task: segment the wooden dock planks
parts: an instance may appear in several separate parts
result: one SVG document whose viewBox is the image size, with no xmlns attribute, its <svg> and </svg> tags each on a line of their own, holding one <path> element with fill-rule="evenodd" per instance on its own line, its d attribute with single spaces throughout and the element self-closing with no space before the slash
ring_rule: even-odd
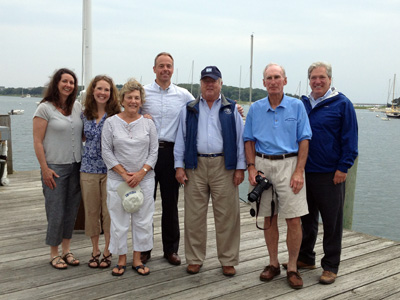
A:
<svg viewBox="0 0 400 300">
<path fill-rule="evenodd" d="M 49 248 L 44 242 L 47 223 L 45 213 L 39 171 L 22 171 L 10 175 L 10 186 L 0 187 L 0 299 L 187 299 L 280 299 L 400 299 L 400 243 L 372 236 L 345 230 L 343 240 L 342 260 L 338 278 L 334 284 L 325 286 L 318 283 L 318 278 L 322 271 L 320 267 L 315 270 L 301 270 L 305 288 L 298 290 L 291 289 L 286 282 L 286 274 L 285 270 L 274 280 L 268 283 L 259 281 L 259 274 L 268 262 L 268 256 L 262 231 L 255 228 L 255 219 L 249 216 L 249 207 L 245 204 L 241 204 L 241 242 L 240 263 L 237 267 L 237 275 L 231 278 L 223 276 L 216 252 L 215 235 L 211 205 L 208 217 L 208 233 L 207 256 L 199 275 L 187 275 L 184 256 L 183 233 L 183 191 L 180 200 L 181 243 L 179 252 L 183 261 L 182 266 L 171 266 L 162 256 L 162 249 L 160 227 L 161 210 L 160 199 L 156 201 L 154 237 L 155 242 L 152 258 L 148 264 L 152 273 L 144 278 L 131 270 L 132 257 L 128 254 L 128 267 L 123 277 L 111 277 L 111 269 L 91 269 L 87 265 L 91 252 L 91 240 L 82 233 L 75 233 L 72 240 L 71 249 L 81 261 L 81 265 L 77 267 L 70 267 L 66 270 L 54 270 L 49 264 Z M 286 227 L 284 220 L 279 220 L 280 228 L 279 258 L 281 262 L 287 261 L 287 255 L 285 239 Z M 322 237 L 320 233 L 315 250 L 318 258 L 317 267 L 322 256 Z M 117 263 L 117 258 L 113 257 L 113 265 Z"/>
</svg>

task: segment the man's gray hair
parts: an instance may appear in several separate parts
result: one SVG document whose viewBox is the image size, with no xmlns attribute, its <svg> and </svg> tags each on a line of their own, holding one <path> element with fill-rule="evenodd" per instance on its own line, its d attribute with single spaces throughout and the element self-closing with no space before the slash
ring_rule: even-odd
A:
<svg viewBox="0 0 400 300">
<path fill-rule="evenodd" d="M 287 78 L 286 77 L 286 73 L 284 67 L 276 63 L 272 63 L 272 62 L 268 64 L 265 68 L 263 73 L 263 77 L 265 77 L 265 74 L 268 68 L 272 66 L 277 66 L 281 68 L 283 75 L 283 77 Z"/>
<path fill-rule="evenodd" d="M 308 69 L 308 78 L 310 79 L 311 74 L 314 69 L 320 67 L 324 67 L 326 70 L 327 75 L 331 80 L 332 76 L 332 69 L 331 64 L 324 62 L 313 62 Z"/>
</svg>

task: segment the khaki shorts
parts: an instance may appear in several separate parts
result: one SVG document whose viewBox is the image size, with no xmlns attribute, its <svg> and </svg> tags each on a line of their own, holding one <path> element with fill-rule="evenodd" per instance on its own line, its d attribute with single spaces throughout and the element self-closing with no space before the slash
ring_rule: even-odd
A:
<svg viewBox="0 0 400 300">
<path fill-rule="evenodd" d="M 305 181 L 303 187 L 298 194 L 294 194 L 290 185 L 291 177 L 296 167 L 297 161 L 297 157 L 292 157 L 279 160 L 272 160 L 266 159 L 256 156 L 255 162 L 255 166 L 257 170 L 264 172 L 264 176 L 274 185 L 263 192 L 261 198 L 258 216 L 261 217 L 271 217 L 271 202 L 274 188 L 277 194 L 278 195 L 274 195 L 275 205 L 275 210 L 274 214 L 278 214 L 285 219 L 299 217 L 308 214 L 308 207 L 306 199 L 306 186 Z M 256 204 L 254 201 L 251 206 L 256 210 Z M 249 188 L 249 192 L 255 187 L 250 185 Z"/>
</svg>

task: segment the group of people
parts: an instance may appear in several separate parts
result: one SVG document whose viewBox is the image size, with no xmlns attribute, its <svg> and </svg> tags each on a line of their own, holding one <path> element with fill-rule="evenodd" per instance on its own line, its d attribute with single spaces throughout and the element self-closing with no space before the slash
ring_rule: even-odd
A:
<svg viewBox="0 0 400 300">
<path fill-rule="evenodd" d="M 328 63 L 314 62 L 307 71 L 312 92 L 300 100 L 286 96 L 283 90 L 287 80 L 284 68 L 276 63 L 267 64 L 263 74 L 263 83 L 269 95 L 251 105 L 244 126 L 241 114 L 241 107 L 221 93 L 223 83 L 221 71 L 215 66 L 207 66 L 201 71 L 200 94 L 196 100 L 187 90 L 170 83 L 175 63 L 170 53 L 162 52 L 155 57 L 153 70 L 157 78 L 151 84 L 143 86 L 135 80 L 129 80 L 118 92 L 111 78 L 103 75 L 94 77 L 88 88 L 83 112 L 80 104 L 76 102 L 77 82 L 75 74 L 67 69 L 60 69 L 54 75 L 33 119 L 34 148 L 40 164 L 48 225 L 46 244 L 50 245 L 51 266 L 58 269 L 79 265 L 79 261 L 70 250 L 71 237 L 81 197 L 85 208 L 85 233 L 91 238 L 93 249 L 88 265 L 92 268 L 106 268 L 110 266 L 112 255 L 118 255 L 118 262 L 111 274 L 119 277 L 126 271 L 128 249 L 127 238 L 130 226 L 132 230 L 133 256 L 132 268 L 140 275 L 148 275 L 151 271 L 146 265 L 153 247 L 153 217 L 157 186 L 160 185 L 162 208 L 162 240 L 164 257 L 171 265 L 180 265 L 179 247 L 180 233 L 177 205 L 180 185 L 184 185 L 184 245 L 188 273 L 195 274 L 200 271 L 206 256 L 208 202 L 211 197 L 215 223 L 218 258 L 225 276 L 234 276 L 239 262 L 240 230 L 240 215 L 238 187 L 244 180 L 244 173 L 247 169 L 251 191 L 257 183 L 256 176 L 262 174 L 272 183 L 272 188 L 263 192 L 256 206 L 257 216 L 264 217 L 264 235 L 269 255 L 269 263 L 260 274 L 260 280 L 270 281 L 281 272 L 278 256 L 278 213 L 286 220 L 287 228 L 286 240 L 289 260 L 281 265 L 287 269 L 287 281 L 292 288 L 299 289 L 304 285 L 298 268 L 314 269 L 316 259 L 314 249 L 318 231 L 319 213 L 322 218 L 324 233 L 321 283 L 328 284 L 334 282 L 339 269 L 342 235 L 343 211 L 346 175 L 358 154 L 358 132 L 355 111 L 350 100 L 331 86 L 332 68 Z M 131 213 L 125 211 L 117 189 L 124 181 L 131 189 L 139 186 L 143 194 L 143 203 L 138 211 Z M 104 231 L 105 247 L 100 261 L 99 237 Z M 82 155 L 82 140 L 85 144 Z"/>
</svg>

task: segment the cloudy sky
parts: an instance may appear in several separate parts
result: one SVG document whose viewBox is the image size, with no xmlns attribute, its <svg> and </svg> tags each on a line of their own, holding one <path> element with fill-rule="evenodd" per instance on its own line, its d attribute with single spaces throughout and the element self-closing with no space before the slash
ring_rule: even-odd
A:
<svg viewBox="0 0 400 300">
<path fill-rule="evenodd" d="M 289 80 L 284 92 L 294 93 L 306 93 L 307 68 L 314 61 L 327 61 L 333 65 L 333 85 L 345 94 L 355 103 L 385 103 L 388 98 L 389 81 L 398 72 L 396 97 L 400 96 L 400 0 L 334 0 L 330 1 L 310 0 L 298 1 L 244 0 L 207 0 L 201 1 L 179 0 L 164 1 L 158 0 L 92 0 L 93 75 L 108 74 L 120 85 L 132 76 L 145 84 L 155 79 L 152 68 L 155 55 L 162 51 L 170 52 L 175 58 L 174 83 L 190 83 L 192 66 L 194 60 L 194 83 L 198 82 L 201 69 L 208 65 L 216 65 L 220 68 L 225 85 L 248 87 L 250 78 L 250 36 L 254 33 L 253 87 L 262 88 L 262 73 L 266 63 L 275 62 L 284 65 Z M 56 68 L 65 67 L 74 69 L 81 83 L 82 47 L 82 0 L 0 0 L 0 86 L 13 87 L 43 86 Z"/>
</svg>

